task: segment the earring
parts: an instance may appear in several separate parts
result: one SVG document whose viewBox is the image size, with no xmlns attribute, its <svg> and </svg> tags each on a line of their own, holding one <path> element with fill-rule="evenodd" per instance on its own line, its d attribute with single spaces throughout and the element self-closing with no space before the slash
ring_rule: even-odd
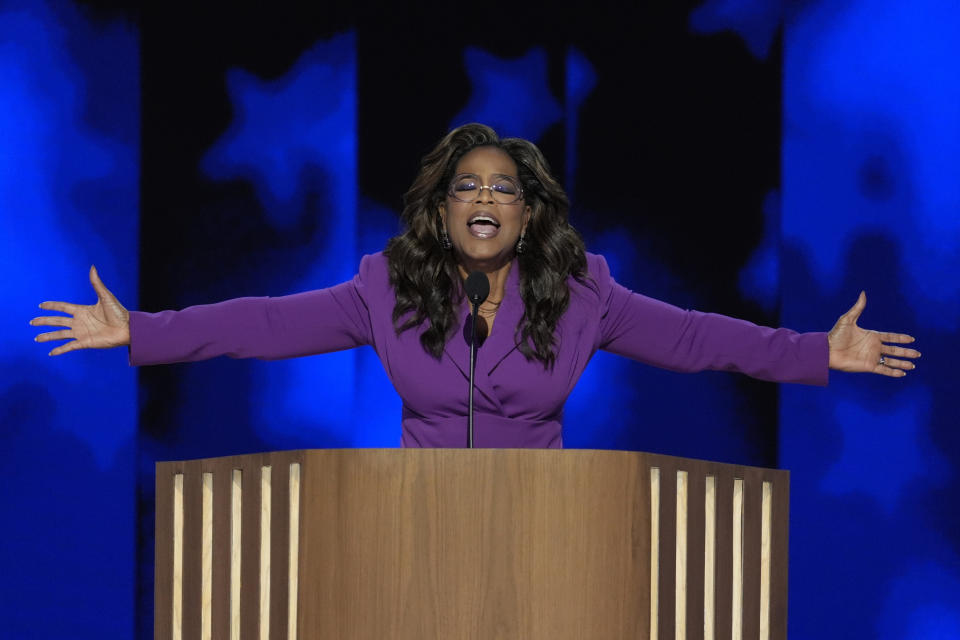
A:
<svg viewBox="0 0 960 640">
<path fill-rule="evenodd" d="M 519 255 L 525 253 L 527 246 L 525 236 L 521 235 L 516 245 L 516 253 Z"/>
<path fill-rule="evenodd" d="M 447 233 L 445 229 L 441 228 L 439 234 L 440 232 L 440 243 L 443 250 L 447 251 L 451 250 L 453 246 Z"/>
</svg>

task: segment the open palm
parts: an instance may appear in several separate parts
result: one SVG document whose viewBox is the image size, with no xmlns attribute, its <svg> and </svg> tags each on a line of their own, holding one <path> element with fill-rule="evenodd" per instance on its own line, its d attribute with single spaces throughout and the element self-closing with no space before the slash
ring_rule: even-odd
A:
<svg viewBox="0 0 960 640">
<path fill-rule="evenodd" d="M 84 305 L 55 301 L 44 302 L 40 304 L 40 309 L 63 312 L 69 315 L 43 316 L 32 319 L 29 324 L 36 326 L 65 327 L 61 330 L 47 332 L 38 335 L 35 340 L 39 342 L 58 340 L 71 340 L 52 350 L 49 355 L 59 355 L 76 349 L 93 348 L 110 348 L 129 344 L 129 313 L 105 286 L 100 279 L 95 268 L 91 266 L 89 277 L 98 299 L 95 305 Z"/>
<path fill-rule="evenodd" d="M 869 372 L 894 377 L 902 377 L 916 366 L 909 359 L 920 358 L 920 353 L 913 349 L 891 346 L 895 344 L 907 344 L 915 341 L 914 337 L 904 334 L 866 330 L 857 325 L 857 321 L 866 305 L 866 295 L 862 291 L 857 301 L 849 311 L 840 317 L 828 335 L 829 349 L 829 366 L 833 369 L 852 372 Z"/>
</svg>

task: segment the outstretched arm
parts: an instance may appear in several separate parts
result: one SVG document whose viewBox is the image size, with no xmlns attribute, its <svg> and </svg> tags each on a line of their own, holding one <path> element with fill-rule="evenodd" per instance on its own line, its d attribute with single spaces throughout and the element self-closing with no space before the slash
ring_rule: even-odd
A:
<svg viewBox="0 0 960 640">
<path fill-rule="evenodd" d="M 601 335 L 598 347 L 659 367 L 686 372 L 714 369 L 738 371 L 757 378 L 774 381 L 826 385 L 828 369 L 855 372 L 868 372 L 900 378 L 916 367 L 911 360 L 921 356 L 915 349 L 895 346 L 914 342 L 914 338 L 904 334 L 872 331 L 857 326 L 857 321 L 866 304 L 866 295 L 862 294 L 855 305 L 841 317 L 829 333 L 796 333 L 790 330 L 761 327 L 745 321 L 718 315 L 683 310 L 629 291 L 614 281 L 603 258 L 590 255 L 591 273 L 598 284 L 602 300 Z"/>
<path fill-rule="evenodd" d="M 34 326 L 64 327 L 63 329 L 39 334 L 35 339 L 38 343 L 56 340 L 70 340 L 48 352 L 53 356 L 62 354 L 76 349 L 95 348 L 101 349 L 129 345 L 130 341 L 129 320 L 129 313 L 101 281 L 94 266 L 91 266 L 89 274 L 90 282 L 98 297 L 95 305 L 82 305 L 57 301 L 44 302 L 39 305 L 41 309 L 62 312 L 68 315 L 34 317 L 29 323 Z"/>
<path fill-rule="evenodd" d="M 831 369 L 852 372 L 869 372 L 892 377 L 904 377 L 907 371 L 914 369 L 916 365 L 910 360 L 920 358 L 920 352 L 914 349 L 899 347 L 893 345 L 914 343 L 915 339 L 905 334 L 866 330 L 856 324 L 866 305 L 866 294 L 862 291 L 854 306 L 846 313 L 842 315 L 828 335 L 829 351 L 829 365 Z"/>
<path fill-rule="evenodd" d="M 224 355 L 237 358 L 279 359 L 341 350 L 371 343 L 371 328 L 368 311 L 362 293 L 365 289 L 362 275 L 376 266 L 368 255 L 361 263 L 361 273 L 353 279 L 332 287 L 279 297 L 238 298 L 214 304 L 190 307 L 181 311 L 163 311 L 158 313 L 128 312 L 99 279 L 95 268 L 91 267 L 90 279 L 98 298 L 95 305 L 81 305 L 64 302 L 43 302 L 41 308 L 68 314 L 33 318 L 31 325 L 59 327 L 64 329 L 39 334 L 35 341 L 70 340 L 50 351 L 50 355 L 58 355 L 77 349 L 131 346 L 130 363 L 136 365 L 197 361 Z"/>
</svg>

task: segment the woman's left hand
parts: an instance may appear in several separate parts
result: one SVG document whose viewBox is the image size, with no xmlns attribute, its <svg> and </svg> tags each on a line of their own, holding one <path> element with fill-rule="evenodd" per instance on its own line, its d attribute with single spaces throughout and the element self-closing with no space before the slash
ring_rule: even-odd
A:
<svg viewBox="0 0 960 640">
<path fill-rule="evenodd" d="M 852 372 L 869 372 L 894 377 L 904 377 L 907 371 L 915 368 L 915 364 L 908 359 L 920 358 L 921 353 L 915 350 L 891 345 L 912 343 L 916 340 L 906 334 L 871 331 L 857 326 L 857 321 L 866 304 L 866 295 L 862 291 L 857 301 L 849 311 L 841 316 L 828 335 L 829 351 L 829 368 L 838 370 Z"/>
</svg>

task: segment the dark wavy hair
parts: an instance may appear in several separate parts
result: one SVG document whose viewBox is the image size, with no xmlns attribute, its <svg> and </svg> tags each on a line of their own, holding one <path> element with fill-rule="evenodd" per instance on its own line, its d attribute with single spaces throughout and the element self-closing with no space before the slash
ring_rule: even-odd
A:
<svg viewBox="0 0 960 640">
<path fill-rule="evenodd" d="M 555 332 L 558 321 L 569 305 L 568 278 L 585 279 L 586 261 L 583 239 L 568 222 L 569 202 L 564 190 L 551 174 L 543 154 L 532 142 L 518 138 L 500 138 L 492 128 L 481 124 L 467 124 L 451 131 L 422 159 L 420 171 L 405 195 L 401 220 L 404 230 L 388 242 L 385 251 L 388 260 L 390 281 L 396 293 L 393 321 L 398 334 L 427 322 L 428 326 L 420 338 L 424 350 L 439 359 L 446 343 L 457 328 L 457 306 L 464 301 L 462 281 L 453 252 L 442 248 L 439 238 L 440 228 L 439 207 L 446 197 L 448 186 L 459 160 L 470 150 L 484 146 L 496 147 L 506 152 L 516 163 L 525 201 L 532 211 L 525 232 L 526 250 L 518 256 L 521 295 L 525 311 L 514 335 L 520 350 L 528 360 L 537 359 L 549 368 L 555 360 Z"/>
</svg>

